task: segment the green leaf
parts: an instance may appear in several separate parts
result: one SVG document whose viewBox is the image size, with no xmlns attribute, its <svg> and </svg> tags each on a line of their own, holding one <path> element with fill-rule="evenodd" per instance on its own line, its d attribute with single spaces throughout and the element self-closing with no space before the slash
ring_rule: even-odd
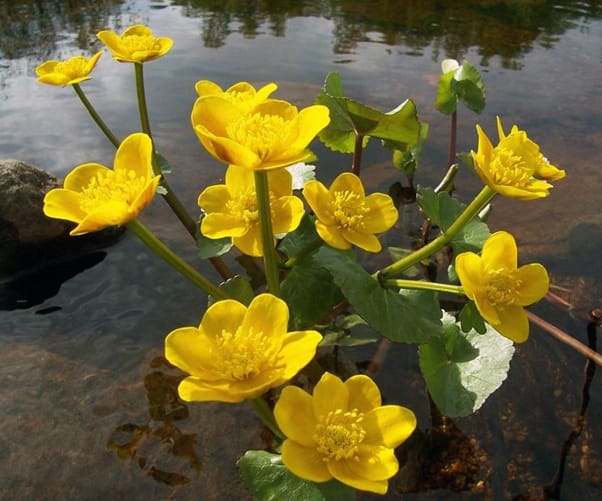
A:
<svg viewBox="0 0 602 501">
<path fill-rule="evenodd" d="M 279 501 L 284 499 L 288 501 L 353 501 L 356 497 L 355 490 L 335 480 L 319 484 L 303 480 L 291 473 L 281 462 L 281 456 L 263 451 L 247 451 L 243 457 L 239 459 L 238 464 L 243 482 L 246 487 L 257 501 Z"/>
<path fill-rule="evenodd" d="M 302 329 L 313 325 L 319 321 L 335 306 L 341 302 L 344 298 L 340 290 L 333 281 L 331 275 L 327 270 L 320 266 L 310 257 L 306 257 L 297 263 L 290 271 L 281 284 L 281 290 L 282 296 L 289 306 L 292 324 L 295 329 Z"/>
<path fill-rule="evenodd" d="M 249 280 L 245 277 L 240 276 L 236 276 L 231 278 L 220 284 L 219 288 L 225 291 L 234 299 L 247 306 L 248 306 L 255 296 L 255 294 Z"/>
<path fill-rule="evenodd" d="M 370 328 L 364 320 L 357 315 L 354 314 L 343 317 L 337 321 L 334 326 L 338 330 L 328 330 L 324 332 L 323 339 L 320 343 L 320 346 L 360 346 L 377 342 L 381 339 L 380 335 Z"/>
<path fill-rule="evenodd" d="M 421 190 L 416 198 L 426 217 L 430 219 L 433 224 L 439 226 L 444 233 L 464 210 L 465 206 L 445 192 L 436 193 L 432 188 L 426 188 Z M 453 248 L 456 254 L 466 251 L 480 251 L 486 239 L 489 237 L 490 233 L 488 226 L 478 218 L 474 218 L 451 239 L 450 244 Z"/>
<path fill-rule="evenodd" d="M 330 111 L 330 123 L 319 135 L 321 141 L 332 150 L 344 153 L 354 153 L 356 135 L 364 136 L 364 147 L 368 136 L 388 140 L 389 144 L 400 149 L 406 148 L 408 144 L 413 145 L 418 141 L 420 130 L 420 123 L 417 118 L 416 108 L 412 100 L 407 100 L 389 112 L 385 113 L 348 98 L 344 96 L 341 78 L 338 73 L 330 73 L 327 77 L 325 84 L 316 102 L 328 107 Z"/>
<path fill-rule="evenodd" d="M 461 330 L 453 317 L 445 313 L 443 321 L 443 337 L 434 338 L 419 347 L 419 363 L 430 394 L 440 411 L 445 415 L 451 417 L 460 417 L 469 415 L 478 410 L 492 393 L 497 390 L 506 378 L 514 351 L 513 343 L 501 335 L 488 324 L 485 334 L 480 334 L 473 330 L 467 333 Z"/>
<path fill-rule="evenodd" d="M 441 311 L 435 293 L 427 291 L 404 291 L 400 293 L 383 287 L 355 260 L 353 252 L 344 252 L 328 247 L 322 247 L 314 256 L 315 261 L 331 273 L 335 282 L 360 316 L 374 329 L 384 336 L 394 341 L 408 343 L 424 343 L 432 337 L 439 335 Z"/>
<path fill-rule="evenodd" d="M 479 113 L 484 109 L 486 101 L 485 94 L 485 88 L 481 76 L 476 68 L 467 61 L 463 61 L 463 63 L 456 68 L 446 72 L 440 77 L 438 84 L 437 94 L 435 102 L 436 108 L 443 113 L 450 114 L 456 111 L 457 107 L 457 101 L 460 100 L 466 107 L 475 112 Z"/>
<path fill-rule="evenodd" d="M 171 166 L 165 157 L 157 152 L 156 151 L 156 156 L 162 173 L 164 174 L 173 172 Z"/>
<path fill-rule="evenodd" d="M 322 242 L 315 229 L 315 218 L 306 214 L 302 218 L 300 223 L 296 230 L 287 234 L 278 246 L 278 250 L 289 257 L 293 257 L 309 248 L 312 248 L 316 242 Z"/>
<path fill-rule="evenodd" d="M 226 237 L 218 239 L 211 239 L 203 235 L 200 231 L 200 224 L 204 215 L 202 215 L 201 220 L 197 226 L 197 252 L 199 256 L 204 259 L 220 256 L 227 253 L 233 246 L 231 237 Z"/>
<path fill-rule="evenodd" d="M 487 330 L 486 324 L 479 312 L 474 302 L 470 301 L 462 308 L 458 316 L 462 330 L 466 332 L 473 330 L 481 334 L 485 334 Z"/>
<path fill-rule="evenodd" d="M 413 176 L 418 166 L 420 156 L 428 135 L 429 127 L 427 123 L 420 123 L 420 130 L 417 142 L 414 145 L 406 144 L 404 149 L 394 149 L 393 156 L 393 164 L 396 169 L 404 173 L 408 176 Z M 387 146 L 388 142 L 385 142 L 385 146 Z"/>
</svg>

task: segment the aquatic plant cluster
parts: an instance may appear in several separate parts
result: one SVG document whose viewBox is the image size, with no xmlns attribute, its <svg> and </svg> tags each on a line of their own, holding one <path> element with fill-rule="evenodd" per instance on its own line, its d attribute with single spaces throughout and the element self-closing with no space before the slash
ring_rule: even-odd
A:
<svg viewBox="0 0 602 501">
<path fill-rule="evenodd" d="M 378 385 L 365 373 L 345 377 L 322 368 L 320 354 L 339 345 L 351 346 L 383 339 L 416 345 L 429 396 L 443 415 L 454 417 L 473 414 L 506 378 L 515 343 L 527 342 L 530 322 L 524 308 L 545 297 L 550 283 L 546 269 L 538 262 L 519 266 L 516 239 L 506 231 L 490 233 L 484 217 L 496 194 L 525 202 L 547 197 L 554 181 L 564 178 L 565 172 L 550 163 L 527 133 L 514 124 L 507 133 L 498 117 L 496 145 L 477 124 L 477 149 L 465 155 L 455 155 L 455 145 L 442 181 L 436 188 L 420 188 L 415 196 L 426 220 L 438 233 L 415 250 L 386 247 L 391 263 L 381 269 L 367 271 L 362 255 L 383 252 L 383 242 L 399 221 L 399 200 L 387 193 L 367 193 L 361 175 L 361 154 L 369 139 L 378 140 L 392 153 L 392 166 L 412 184 L 429 131 L 409 98 L 386 114 L 345 96 L 339 74 L 329 74 L 314 104 L 302 109 L 274 96 L 276 82 L 257 88 L 244 80 L 226 87 L 204 79 L 194 84 L 198 96 L 191 109 L 191 125 L 202 146 L 225 168 L 224 183 L 199 189 L 198 210 L 193 218 L 182 205 L 166 179 L 167 163 L 152 137 L 144 91 L 143 64 L 167 55 L 174 43 L 168 37 L 156 37 L 148 27 L 135 24 L 120 34 L 102 30 L 98 35 L 116 61 L 134 65 L 141 129 L 120 140 L 114 136 L 81 89 L 103 52 L 43 63 L 36 70 L 40 82 L 57 86 L 71 86 L 107 139 L 117 148 L 112 168 L 92 162 L 77 166 L 65 178 L 63 188 L 48 191 L 43 204 L 46 216 L 74 222 L 73 236 L 124 225 L 178 272 L 208 294 L 208 305 L 197 326 L 177 327 L 165 337 L 165 358 L 185 374 L 177 390 L 182 401 L 249 402 L 274 436 L 271 451 L 247 451 L 238 463 L 246 486 L 258 500 L 273 492 L 320 493 L 319 499 L 348 499 L 357 490 L 385 494 L 400 465 L 394 450 L 413 434 L 418 425 L 415 413 L 400 404 L 383 405 Z M 214 266 L 224 280 L 217 285 L 167 247 L 137 218 L 158 194 L 164 198 L 198 247 L 198 254 Z M 441 112 L 455 117 L 458 102 L 477 112 L 485 107 L 485 89 L 478 71 L 467 61 L 444 60 L 435 104 Z M 333 151 L 353 154 L 352 169 L 340 173 L 328 187 L 316 177 L 315 156 L 308 148 L 316 137 Z M 473 170 L 484 186 L 466 206 L 453 196 L 453 179 L 460 166 Z M 231 251 L 251 257 L 263 273 L 233 274 L 221 257 Z M 445 283 L 421 278 L 424 265 L 444 252 L 450 259 Z M 457 296 L 456 311 L 442 311 L 440 294 Z M 374 335 L 368 340 L 354 337 L 356 326 L 367 326 Z"/>
</svg>

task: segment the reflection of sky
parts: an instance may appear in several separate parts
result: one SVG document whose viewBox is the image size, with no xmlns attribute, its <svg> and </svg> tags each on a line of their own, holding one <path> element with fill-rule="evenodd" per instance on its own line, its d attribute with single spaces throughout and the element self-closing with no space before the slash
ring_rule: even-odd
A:
<svg viewBox="0 0 602 501">
<path fill-rule="evenodd" d="M 333 21 L 315 17 L 294 17 L 286 20 L 285 37 L 273 37 L 268 25 L 260 25 L 256 36 L 250 39 L 238 32 L 236 23 L 220 48 L 207 48 L 203 41 L 203 18 L 182 16 L 178 6 L 149 10 L 147 1 L 126 2 L 119 17 L 111 17 L 110 26 L 124 27 L 137 22 L 147 23 L 157 34 L 175 38 L 174 48 L 165 58 L 145 64 L 146 88 L 155 139 L 162 152 L 180 171 L 176 184 L 190 173 L 195 176 L 195 184 L 201 184 L 206 175 L 213 180 L 215 163 L 200 147 L 190 128 L 189 115 L 195 96 L 193 85 L 198 79 L 212 79 L 225 86 L 240 80 L 255 82 L 277 81 L 280 85 L 279 96 L 306 106 L 314 99 L 326 75 L 332 71 L 340 71 L 347 95 L 382 109 L 390 109 L 408 97 L 415 100 L 422 120 L 430 124 L 431 132 L 424 163 L 432 169 L 444 162 L 448 119 L 435 111 L 433 106 L 441 59 L 447 56 L 435 41 L 418 51 L 405 46 L 382 44 L 382 35 L 371 31 L 346 54 L 334 53 Z M 482 71 L 488 94 L 487 108 L 480 118 L 460 107 L 458 150 L 475 148 L 474 123 L 478 120 L 495 139 L 495 116 L 501 114 L 508 128 L 515 120 L 540 142 L 548 157 L 572 168 L 571 175 L 555 192 L 578 189 L 576 172 L 599 162 L 601 107 L 599 79 L 601 59 L 602 20 L 590 20 L 567 31 L 548 49 L 537 43 L 520 61 L 521 71 L 509 70 L 499 57 L 489 57 L 485 66 L 479 66 L 483 56 L 473 47 L 465 56 Z M 62 175 L 79 163 L 93 161 L 110 164 L 113 157 L 112 147 L 96 129 L 70 88 L 59 88 L 37 84 L 33 75 L 35 63 L 18 59 L 0 63 L 3 68 L 0 116 L 0 156 L 20 158 Z M 81 86 L 119 137 L 139 128 L 131 65 L 113 62 L 107 52 L 101 59 L 90 80 Z M 65 33 L 57 47 L 58 58 L 77 53 L 69 44 L 73 37 Z M 376 156 L 366 158 L 366 163 L 387 161 L 389 153 L 373 148 Z M 330 163 L 334 156 L 323 152 Z"/>
</svg>

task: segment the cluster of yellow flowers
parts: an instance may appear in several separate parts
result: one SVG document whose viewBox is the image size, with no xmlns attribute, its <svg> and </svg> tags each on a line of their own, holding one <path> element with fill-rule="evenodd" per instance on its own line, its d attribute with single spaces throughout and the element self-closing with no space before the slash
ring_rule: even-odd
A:
<svg viewBox="0 0 602 501">
<path fill-rule="evenodd" d="M 192 109 L 191 124 L 200 142 L 214 158 L 227 165 L 224 184 L 206 187 L 197 200 L 204 214 L 199 231 L 209 239 L 231 238 L 234 246 L 249 256 L 264 256 L 268 251 L 262 228 L 259 179 L 265 180 L 273 251 L 277 236 L 296 230 L 305 212 L 304 202 L 293 193 L 291 173 L 285 168 L 313 157 L 307 146 L 330 121 L 328 107 L 318 104 L 299 110 L 289 102 L 269 97 L 278 87 L 272 82 L 258 89 L 243 81 L 224 90 L 214 82 L 202 80 L 194 85 L 199 96 Z M 314 388 L 313 396 L 295 386 L 284 387 L 274 409 L 275 421 L 287 438 L 282 445 L 282 460 L 289 470 L 304 479 L 321 483 L 333 478 L 358 489 L 385 494 L 388 480 L 399 470 L 393 449 L 410 436 L 417 424 L 411 410 L 395 405 L 382 405 L 379 389 L 369 377 L 358 375 L 344 381 L 327 372 Z M 166 359 L 189 375 L 179 385 L 179 397 L 188 401 L 238 402 L 260 398 L 268 389 L 283 386 L 313 359 L 322 337 L 316 330 L 288 331 L 289 311 L 287 304 L 273 293 L 257 295 L 248 306 L 231 299 L 218 300 L 207 309 L 198 327 L 175 328 L 165 339 Z M 161 173 L 153 168 L 154 147 L 150 135 L 135 132 L 119 143 L 112 169 L 96 163 L 81 164 L 66 176 L 63 188 L 50 191 L 45 197 L 44 214 L 76 223 L 72 236 L 132 222 L 151 201 L 161 180 Z M 529 323 L 523 307 L 542 299 L 549 287 L 547 271 L 539 263 L 518 267 L 516 243 L 510 233 L 496 232 L 487 240 L 480 256 L 468 251 L 457 256 L 454 263 L 465 294 L 475 303 L 483 318 L 503 335 L 519 343 L 527 340 Z M 338 249 L 357 247 L 373 253 L 382 250 L 378 235 L 391 229 L 399 217 L 391 197 L 382 193 L 365 194 L 361 179 L 353 173 L 342 173 L 327 187 L 315 179 L 305 183 L 302 194 L 314 215 L 317 234 L 327 244 Z M 478 150 L 472 154 L 476 171 L 490 192 L 525 200 L 548 196 L 550 182 L 565 175 L 545 159 L 536 144 L 514 125 L 507 136 L 498 118 L 499 143 L 495 147 L 478 125 Z M 105 30 L 97 34 L 117 61 L 138 64 L 164 56 L 172 46 L 172 39 L 154 37 L 150 28 L 136 24 L 120 35 Z M 65 61 L 49 61 L 36 68 L 40 83 L 73 87 L 86 80 L 102 54 L 102 50 L 89 59 L 78 56 Z"/>
</svg>

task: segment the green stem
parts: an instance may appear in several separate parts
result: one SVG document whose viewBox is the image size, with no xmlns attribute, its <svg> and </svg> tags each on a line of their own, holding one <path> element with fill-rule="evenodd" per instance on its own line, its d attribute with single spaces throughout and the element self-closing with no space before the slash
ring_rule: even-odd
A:
<svg viewBox="0 0 602 501">
<path fill-rule="evenodd" d="M 85 95 L 79 84 L 72 84 L 72 86 L 76 94 L 92 118 L 107 138 L 114 146 L 115 148 L 119 148 L 120 142 L 111 131 L 102 119 Z"/>
<path fill-rule="evenodd" d="M 355 132 L 355 138 L 354 151 L 352 163 L 352 173 L 359 177 L 360 173 L 362 157 L 363 147 L 363 138 L 365 137 L 356 131 Z"/>
<path fill-rule="evenodd" d="M 291 268 L 296 265 L 298 261 L 302 259 L 309 254 L 320 247 L 323 243 L 322 239 L 319 238 L 314 240 L 307 245 L 299 251 L 296 255 L 289 258 L 283 265 L 286 268 Z"/>
<path fill-rule="evenodd" d="M 266 278 L 269 291 L 276 296 L 280 297 L 280 287 L 278 263 L 278 259 L 274 245 L 274 240 L 272 227 L 268 179 L 267 172 L 263 171 L 255 171 L 254 176 L 257 201 L 257 206 L 261 231 L 261 238 L 265 269 Z"/>
<path fill-rule="evenodd" d="M 142 130 L 150 137 L 153 143 L 152 162 L 153 171 L 155 175 L 161 175 L 161 185 L 164 189 L 162 195 L 172 210 L 186 229 L 196 243 L 197 237 L 197 224 L 192 218 L 184 206 L 169 185 L 161 169 L 157 156 L 152 135 L 148 111 L 146 102 L 143 69 L 143 63 L 134 63 L 135 71 L 138 106 Z M 209 260 L 224 280 L 232 277 L 233 275 L 221 258 L 217 257 L 213 257 Z"/>
<path fill-rule="evenodd" d="M 450 293 L 460 295 L 465 295 L 464 290 L 460 285 L 444 284 L 435 282 L 400 279 L 386 279 L 381 281 L 381 285 L 385 287 L 392 288 L 410 289 L 427 290 Z"/>
<path fill-rule="evenodd" d="M 285 440 L 286 436 L 282 432 L 278 426 L 274 418 L 273 412 L 269 407 L 267 403 L 262 397 L 258 397 L 258 398 L 250 400 L 249 401 L 258 416 L 262 421 L 270 430 L 274 435 L 277 438 L 281 441 Z"/>
<path fill-rule="evenodd" d="M 155 236 L 152 232 L 136 219 L 134 219 L 127 224 L 127 228 L 133 233 L 151 250 L 160 257 L 177 271 L 216 300 L 226 299 L 229 298 L 228 294 L 218 288 L 206 278 L 184 261 Z"/>
<path fill-rule="evenodd" d="M 436 238 L 426 245 L 405 257 L 386 267 L 378 273 L 383 280 L 400 274 L 407 269 L 434 254 L 450 242 L 455 235 L 479 213 L 491 200 L 495 196 L 495 192 L 486 185 L 475 198 L 452 224 L 449 228 Z"/>
</svg>

